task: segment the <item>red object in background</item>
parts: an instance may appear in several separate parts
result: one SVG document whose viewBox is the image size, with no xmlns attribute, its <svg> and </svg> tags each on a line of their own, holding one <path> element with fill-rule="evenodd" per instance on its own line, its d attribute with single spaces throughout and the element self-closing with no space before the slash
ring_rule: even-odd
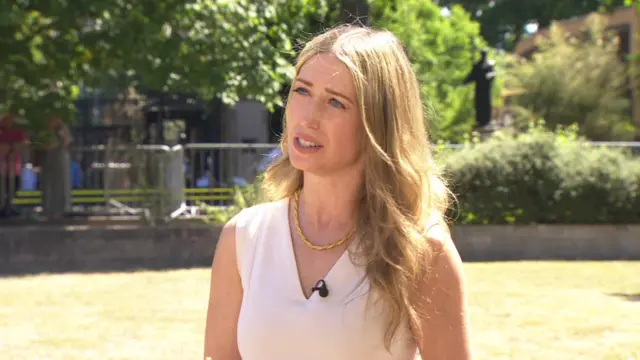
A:
<svg viewBox="0 0 640 360">
<path fill-rule="evenodd" d="M 12 145 L 24 143 L 27 139 L 26 130 L 12 126 L 16 117 L 9 115 L 10 116 L 0 117 L 0 145 Z M 5 168 L 6 164 L 10 161 L 9 156 L 13 157 L 15 176 L 19 175 L 21 168 L 21 159 L 19 153 L 13 153 L 13 155 L 7 155 L 3 157 L 0 157 L 0 172 L 8 172 Z"/>
</svg>

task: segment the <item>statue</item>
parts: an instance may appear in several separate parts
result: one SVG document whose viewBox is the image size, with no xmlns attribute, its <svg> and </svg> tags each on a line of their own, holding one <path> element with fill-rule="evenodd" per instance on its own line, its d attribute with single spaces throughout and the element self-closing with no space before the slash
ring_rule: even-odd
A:
<svg viewBox="0 0 640 360">
<path fill-rule="evenodd" d="M 487 50 L 481 50 L 481 59 L 474 64 L 472 69 L 464 80 L 464 84 L 467 84 L 471 82 L 475 82 L 475 95 L 474 102 L 477 127 L 484 127 L 491 122 L 492 108 L 492 86 L 495 75 L 494 66 L 494 61 L 487 59 Z"/>
</svg>

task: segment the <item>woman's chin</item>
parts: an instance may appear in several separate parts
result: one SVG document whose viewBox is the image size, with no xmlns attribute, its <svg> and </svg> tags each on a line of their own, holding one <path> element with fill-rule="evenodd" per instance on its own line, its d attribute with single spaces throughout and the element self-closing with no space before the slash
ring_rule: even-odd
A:
<svg viewBox="0 0 640 360">
<path fill-rule="evenodd" d="M 292 166 L 296 169 L 303 172 L 312 172 L 315 167 L 310 164 L 303 162 L 299 162 L 291 161 Z"/>
<path fill-rule="evenodd" d="M 290 156 L 290 161 L 292 166 L 296 169 L 300 171 L 306 172 L 310 172 L 311 173 L 316 171 L 319 167 L 316 161 L 312 161 L 311 159 L 306 158 L 300 158 L 296 156 L 292 153 Z"/>
</svg>

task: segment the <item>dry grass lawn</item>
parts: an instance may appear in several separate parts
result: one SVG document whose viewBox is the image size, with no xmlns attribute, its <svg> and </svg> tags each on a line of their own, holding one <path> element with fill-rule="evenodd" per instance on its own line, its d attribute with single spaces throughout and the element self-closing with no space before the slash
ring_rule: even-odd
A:
<svg viewBox="0 0 640 360">
<path fill-rule="evenodd" d="M 142 359 L 159 360 L 200 359 L 209 279 L 208 269 L 98 274 L 66 274 L 0 278 L 0 358 L 8 360 L 45 360 Z M 640 262 L 506 262 L 467 264 L 475 348 L 478 359 L 558 360 L 577 359 L 640 359 Z"/>
</svg>

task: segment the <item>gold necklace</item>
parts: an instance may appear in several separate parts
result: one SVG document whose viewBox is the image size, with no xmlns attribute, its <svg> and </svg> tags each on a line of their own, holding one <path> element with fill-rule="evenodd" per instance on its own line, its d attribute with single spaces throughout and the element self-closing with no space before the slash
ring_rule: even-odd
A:
<svg viewBox="0 0 640 360">
<path fill-rule="evenodd" d="M 345 237 L 334 243 L 326 245 L 316 245 L 310 242 L 307 238 L 303 233 L 300 226 L 299 221 L 299 215 L 298 208 L 300 189 L 294 195 L 294 221 L 299 235 L 304 243 L 309 247 L 315 250 L 328 250 L 341 245 L 351 237 L 355 231 L 353 228 Z"/>
</svg>

